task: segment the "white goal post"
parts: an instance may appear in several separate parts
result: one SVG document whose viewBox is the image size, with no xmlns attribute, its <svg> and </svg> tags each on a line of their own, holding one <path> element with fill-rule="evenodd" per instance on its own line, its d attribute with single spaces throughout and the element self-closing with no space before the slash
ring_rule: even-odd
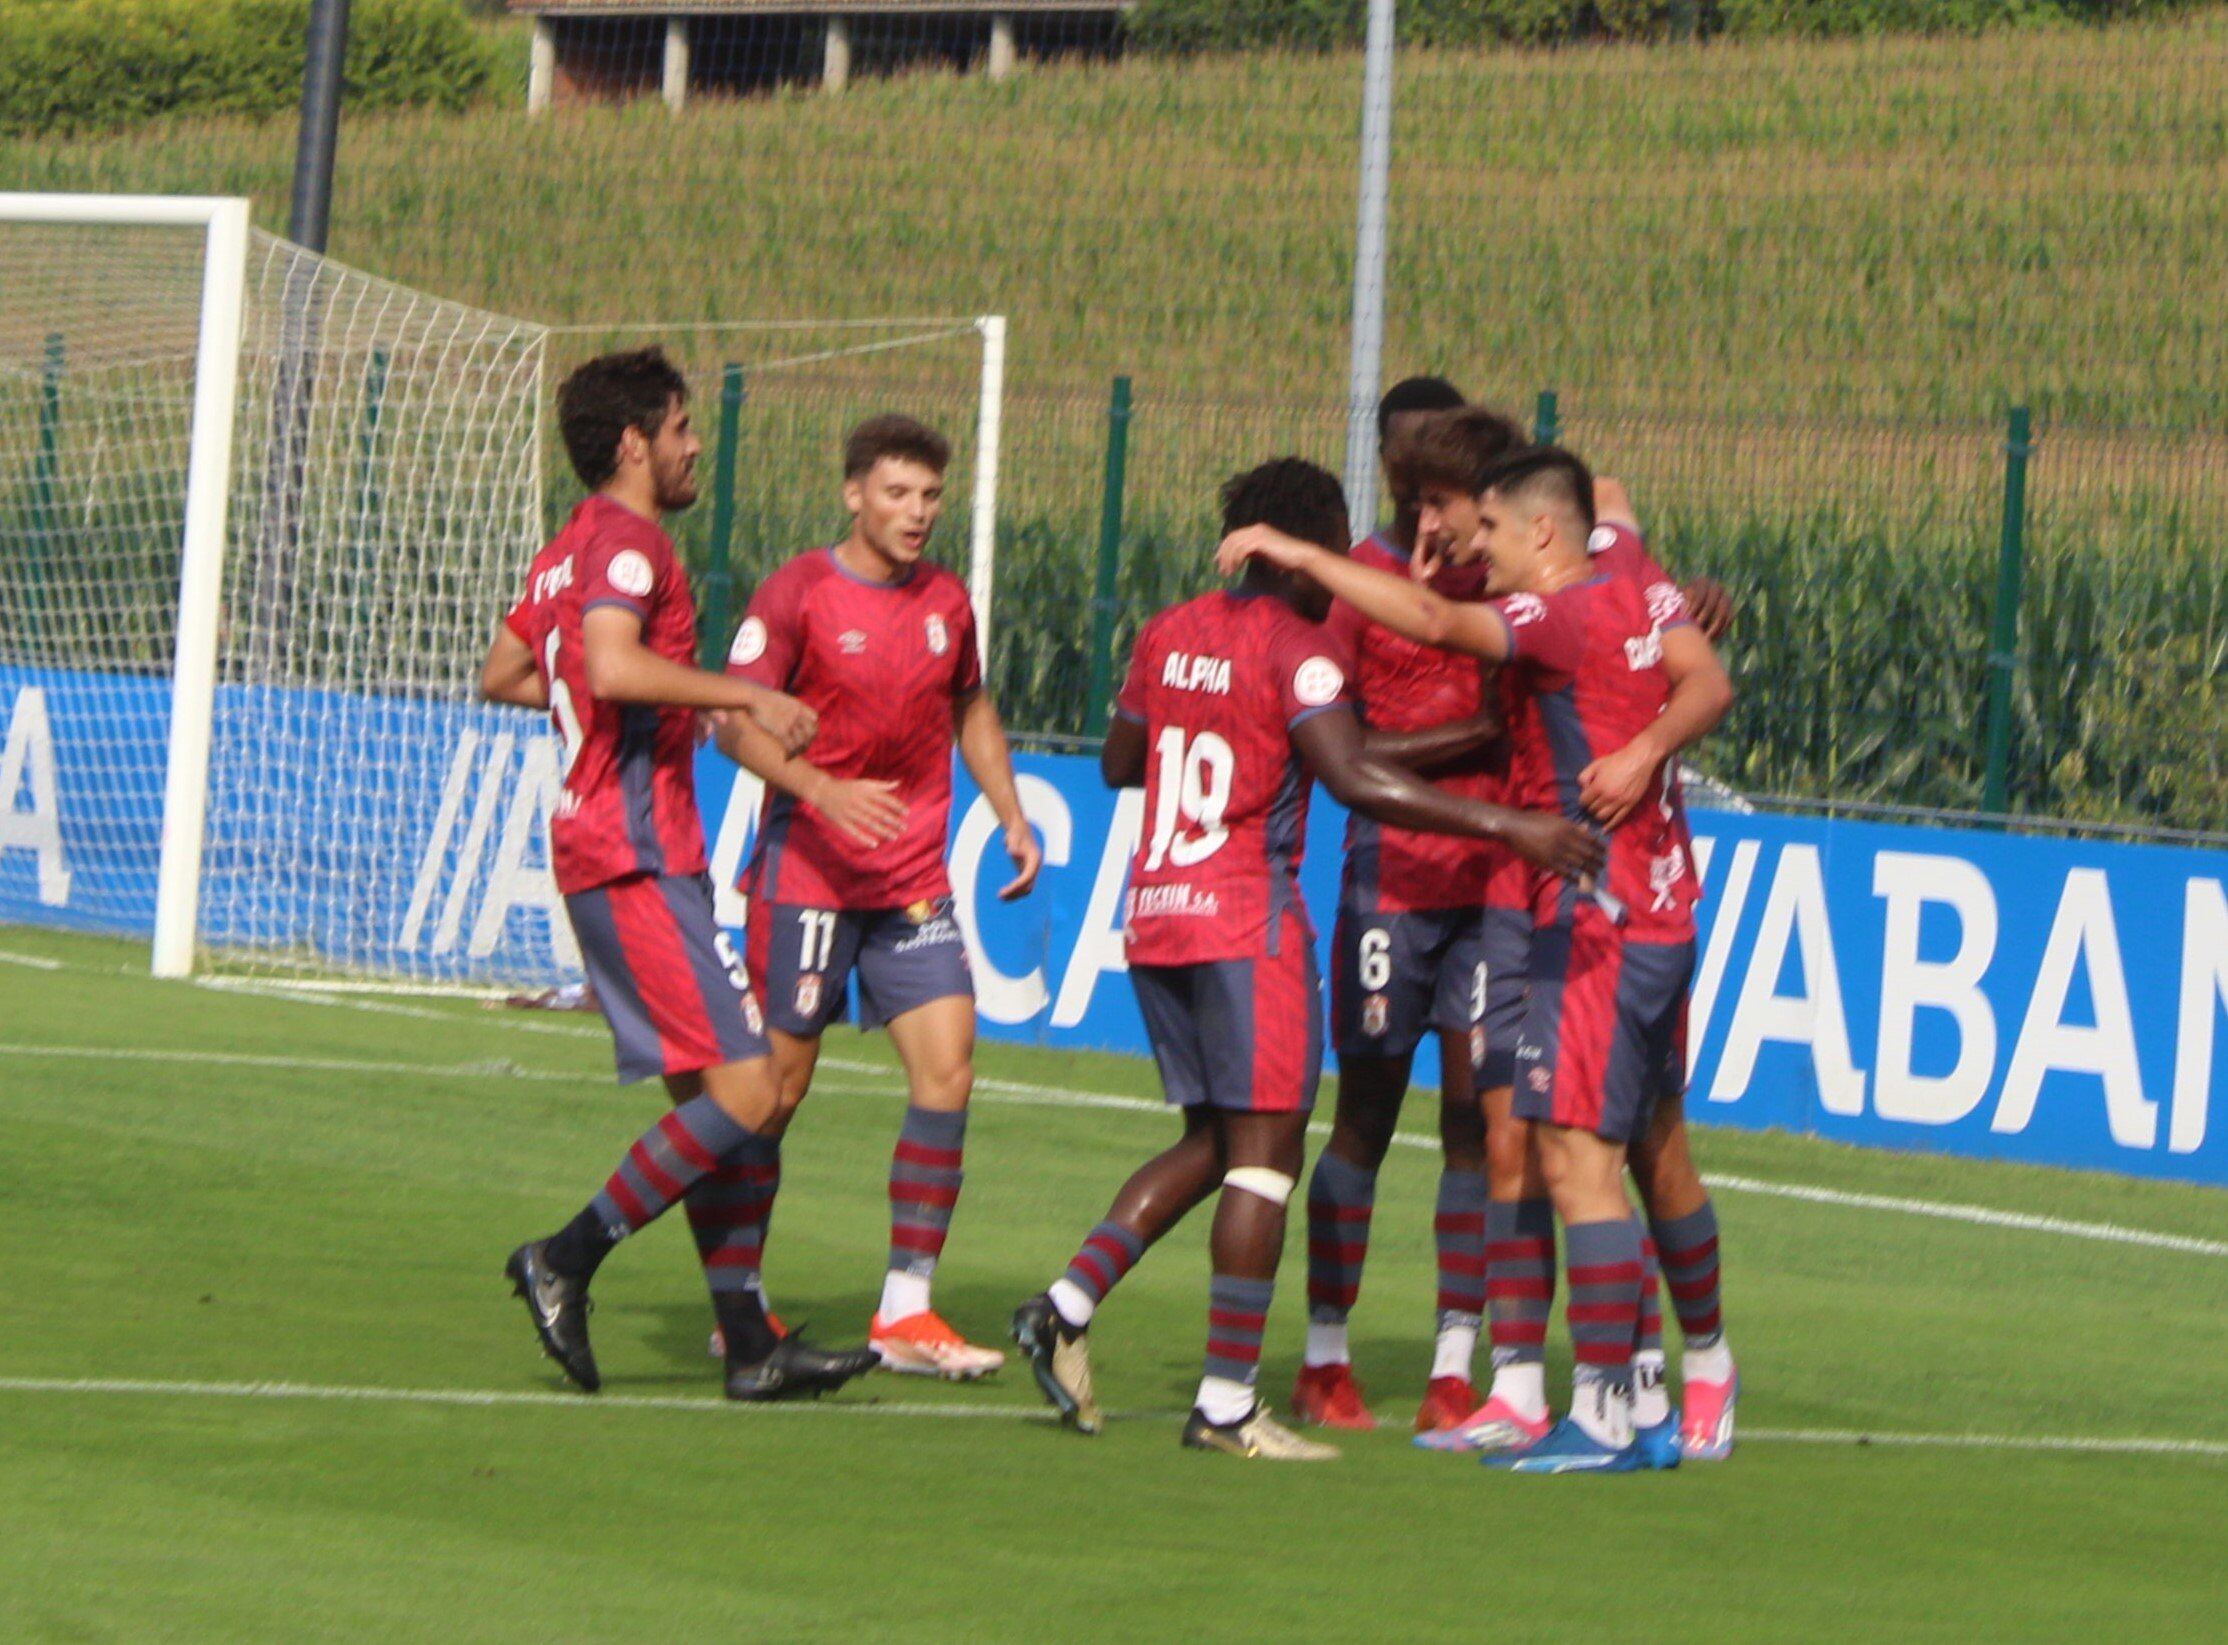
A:
<svg viewBox="0 0 2228 1645">
<path fill-rule="evenodd" d="M 193 966 L 209 771 L 219 612 L 226 542 L 235 408 L 247 271 L 251 202 L 241 198 L 116 196 L 76 194 L 0 194 L 0 221 L 59 224 L 199 227 L 205 232 L 187 469 L 169 734 L 165 774 L 153 944 L 153 973 L 162 977 L 184 977 Z"/>
<path fill-rule="evenodd" d="M 209 968 L 439 985 L 546 984 L 576 974 L 577 957 L 547 863 L 547 822 L 560 797 L 556 743 L 542 717 L 478 701 L 479 662 L 528 562 L 577 495 L 552 436 L 551 370 L 604 348 L 692 338 L 678 353 L 706 401 L 728 361 L 753 384 L 741 417 L 747 534 L 734 592 L 828 528 L 828 455 L 859 416 L 901 408 L 972 428 L 967 580 L 987 639 L 993 608 L 1005 320 L 801 320 L 575 327 L 560 358 L 549 327 L 465 306 L 381 280 L 253 228 L 247 200 L 0 192 L 0 920 L 146 938 L 162 977 Z M 705 800 L 727 858 L 742 840 L 723 784 Z M 943 340 L 980 360 L 980 373 L 917 351 Z M 702 509 L 679 522 L 685 550 L 705 548 Z M 714 337 L 761 333 L 754 349 Z"/>
</svg>

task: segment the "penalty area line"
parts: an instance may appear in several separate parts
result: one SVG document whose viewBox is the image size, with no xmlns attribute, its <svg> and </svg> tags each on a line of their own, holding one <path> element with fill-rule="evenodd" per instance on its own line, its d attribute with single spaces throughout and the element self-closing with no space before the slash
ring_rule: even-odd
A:
<svg viewBox="0 0 2228 1645">
<path fill-rule="evenodd" d="M 699 1415 L 800 1416 L 1002 1421 L 1049 1425 L 1059 1420 L 1050 1410 L 1005 1404 L 854 1400 L 752 1404 L 682 1395 L 584 1394 L 530 1390 L 397 1388 L 270 1381 L 234 1382 L 184 1380 L 0 1377 L 0 1394 L 174 1398 L 408 1405 L 480 1409 L 503 1408 L 562 1409 L 578 1412 L 674 1412 Z M 1826 1429 L 1766 1429 L 1747 1430 L 1739 1437 L 1744 1444 L 1954 1449 L 2131 1456 L 2183 1456 L 2228 1460 L 2228 1441 L 2172 1437 L 1929 1433 Z M 1185 1413 L 1170 1410 L 1109 1413 L 1117 1421 L 1176 1421 Z"/>
</svg>

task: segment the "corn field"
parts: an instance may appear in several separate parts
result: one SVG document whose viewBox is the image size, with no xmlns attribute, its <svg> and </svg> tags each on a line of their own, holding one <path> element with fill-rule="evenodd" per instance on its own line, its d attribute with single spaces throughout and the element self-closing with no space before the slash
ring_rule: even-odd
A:
<svg viewBox="0 0 2228 1645">
<path fill-rule="evenodd" d="M 1398 75 L 1387 357 L 1392 373 L 1434 369 L 1514 413 L 1555 387 L 1568 439 L 1632 488 L 1673 569 L 1723 577 L 1745 603 L 1731 652 L 1745 697 L 1707 762 L 1747 791 L 1961 807 L 1977 804 L 2007 406 L 2028 403 L 2038 418 L 2012 753 L 2015 810 L 2216 830 L 2228 825 L 2228 328 L 2220 325 L 2228 214 L 2228 9 L 2166 22 L 1951 38 L 1403 54 Z M 691 105 L 567 109 L 530 123 L 513 100 L 459 114 L 353 114 L 344 124 L 332 248 L 338 257 L 441 295 L 556 324 L 644 323 L 1006 313 L 1013 325 L 1001 506 L 997 685 L 1014 724 L 1070 734 L 1085 725 L 1107 380 L 1131 373 L 1139 395 L 1121 551 L 1119 645 L 1147 608 L 1205 584 L 1218 481 L 1274 450 L 1338 462 L 1360 70 L 1353 56 L 1257 56 L 1034 67 L 1004 84 L 939 72 Z M 832 445 L 855 415 L 902 404 L 956 435 L 964 497 L 977 356 L 966 339 L 860 361 L 752 374 L 741 428 L 735 559 L 740 582 L 838 528 Z M 292 125 L 193 120 L 81 140 L 0 142 L 0 187 L 250 193 L 265 224 L 283 220 Z M 768 354 L 674 330 L 711 421 L 719 363 Z M 943 554 L 964 558 L 963 507 L 945 525 Z M 683 533 L 701 560 L 710 522 L 701 507 Z"/>
</svg>

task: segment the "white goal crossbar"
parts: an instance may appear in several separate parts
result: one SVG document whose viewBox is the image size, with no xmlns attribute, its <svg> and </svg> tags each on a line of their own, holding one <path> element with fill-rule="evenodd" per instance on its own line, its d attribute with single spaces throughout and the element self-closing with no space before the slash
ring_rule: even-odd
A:
<svg viewBox="0 0 2228 1645">
<path fill-rule="evenodd" d="M 0 193 L 0 220 L 57 224 L 204 228 L 205 237 L 186 491 L 173 682 L 153 939 L 153 972 L 160 977 L 186 977 L 193 966 L 207 803 L 217 652 L 251 208 L 242 198 Z"/>
</svg>

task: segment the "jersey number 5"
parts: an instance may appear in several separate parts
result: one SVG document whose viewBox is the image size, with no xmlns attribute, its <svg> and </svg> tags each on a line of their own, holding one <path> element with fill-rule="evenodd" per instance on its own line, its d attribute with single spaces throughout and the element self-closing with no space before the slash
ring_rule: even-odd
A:
<svg viewBox="0 0 2228 1645">
<path fill-rule="evenodd" d="M 582 745 L 583 735 L 570 690 L 558 674 L 558 653 L 562 638 L 561 630 L 552 629 L 544 649 L 544 674 L 547 681 L 550 713 L 559 730 L 564 746 L 563 769 L 560 773 L 560 780 L 568 777 Z"/>
<path fill-rule="evenodd" d="M 1157 737 L 1156 803 L 1151 843 L 1145 870 L 1158 870 L 1165 862 L 1179 868 L 1193 867 L 1212 855 L 1228 839 L 1223 820 L 1231 795 L 1235 771 L 1235 754 L 1226 740 L 1213 732 L 1202 732 L 1187 742 L 1183 728 L 1169 725 Z"/>
</svg>

